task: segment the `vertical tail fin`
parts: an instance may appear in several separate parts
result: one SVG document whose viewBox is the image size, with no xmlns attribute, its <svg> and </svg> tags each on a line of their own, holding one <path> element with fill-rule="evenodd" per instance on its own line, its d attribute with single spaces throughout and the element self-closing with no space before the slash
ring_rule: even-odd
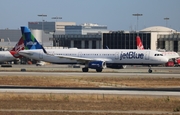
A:
<svg viewBox="0 0 180 115">
<path fill-rule="evenodd" d="M 19 51 L 24 50 L 24 42 L 23 37 L 21 37 L 18 42 L 14 47 L 11 51 L 10 49 L 10 53 L 16 58 L 20 58 L 21 57 L 18 53 Z"/>
<path fill-rule="evenodd" d="M 136 37 L 137 49 L 142 50 L 144 50 L 144 47 L 141 40 L 139 36 Z"/>
<path fill-rule="evenodd" d="M 36 39 L 32 34 L 29 28 L 22 26 L 21 29 L 22 34 L 24 42 L 25 48 L 26 49 L 32 50 L 35 49 L 43 49 L 44 53 L 48 53 L 46 51 L 40 43 L 39 45 L 39 43 Z"/>
<path fill-rule="evenodd" d="M 18 42 L 11 51 L 19 52 L 20 50 L 24 50 L 24 42 L 23 37 L 21 37 Z"/>
</svg>

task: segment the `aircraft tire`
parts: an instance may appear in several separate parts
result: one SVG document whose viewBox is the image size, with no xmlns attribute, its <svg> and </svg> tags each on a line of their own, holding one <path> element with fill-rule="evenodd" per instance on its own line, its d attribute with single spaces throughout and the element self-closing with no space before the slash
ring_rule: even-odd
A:
<svg viewBox="0 0 180 115">
<path fill-rule="evenodd" d="M 84 72 L 88 72 L 88 68 L 82 68 L 83 73 Z"/>
<path fill-rule="evenodd" d="M 150 69 L 147 71 L 150 73 L 152 73 L 152 70 Z"/>
<path fill-rule="evenodd" d="M 102 72 L 102 69 L 96 69 L 96 72 Z"/>
</svg>

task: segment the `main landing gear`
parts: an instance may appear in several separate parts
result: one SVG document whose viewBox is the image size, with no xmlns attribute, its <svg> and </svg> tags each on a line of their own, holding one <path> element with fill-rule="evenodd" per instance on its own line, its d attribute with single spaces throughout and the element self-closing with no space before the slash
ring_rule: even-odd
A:
<svg viewBox="0 0 180 115">
<path fill-rule="evenodd" d="M 151 73 L 152 73 L 151 65 L 149 65 L 149 67 L 148 72 Z"/>
<path fill-rule="evenodd" d="M 84 72 L 88 72 L 89 69 L 85 67 L 86 68 L 82 68 L 83 73 Z M 96 69 L 96 72 L 102 72 L 102 69 Z"/>
<path fill-rule="evenodd" d="M 102 72 L 102 69 L 96 69 L 96 72 Z"/>
<path fill-rule="evenodd" d="M 88 72 L 89 69 L 87 68 L 82 68 L 83 73 L 84 72 Z"/>
</svg>

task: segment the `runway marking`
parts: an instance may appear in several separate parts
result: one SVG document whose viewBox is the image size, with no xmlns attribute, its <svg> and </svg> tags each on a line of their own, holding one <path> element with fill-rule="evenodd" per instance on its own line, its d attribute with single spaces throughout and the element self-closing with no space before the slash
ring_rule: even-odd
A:
<svg viewBox="0 0 180 115">
<path fill-rule="evenodd" d="M 56 90 L 58 89 L 54 90 L 50 89 L 51 90 L 47 89 L 49 90 L 43 89 L 0 89 L 0 92 L 13 93 L 39 93 L 41 94 L 46 93 L 63 94 L 109 94 L 126 95 L 140 95 L 157 96 L 180 96 L 180 92 L 176 92 L 164 91 L 127 91 L 123 90 L 125 91 L 107 90 L 109 91 L 105 90 Z"/>
<path fill-rule="evenodd" d="M 125 111 L 109 110 L 31 110 L 15 109 L 0 109 L 1 112 L 29 112 L 27 113 L 32 112 L 47 112 L 45 113 L 57 112 L 66 113 L 64 112 L 69 113 L 111 113 L 111 114 L 115 113 L 124 114 L 122 113 L 127 114 L 170 114 L 177 115 L 175 114 L 179 115 L 180 113 L 180 112 L 176 112 L 160 111 L 139 111 L 141 110 L 135 111 L 136 110 L 132 111 Z"/>
<path fill-rule="evenodd" d="M 116 75 L 120 75 L 118 76 L 125 75 L 131 75 L 135 76 L 140 75 L 155 76 L 178 76 L 180 77 L 180 74 L 166 73 L 102 73 L 104 72 L 100 73 L 85 73 L 81 72 L 83 73 L 77 72 L 0 72 L 1 74 L 0 76 L 5 75 L 104 75 L 108 76 L 111 75 L 109 76 Z"/>
</svg>

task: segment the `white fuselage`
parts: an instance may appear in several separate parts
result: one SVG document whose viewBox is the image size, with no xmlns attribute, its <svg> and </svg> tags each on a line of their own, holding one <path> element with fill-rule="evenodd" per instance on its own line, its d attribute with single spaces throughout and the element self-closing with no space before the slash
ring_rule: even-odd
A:
<svg viewBox="0 0 180 115">
<path fill-rule="evenodd" d="M 0 51 L 0 62 L 11 61 L 11 60 L 15 60 L 17 58 L 13 57 L 13 55 L 8 51 Z"/>
<path fill-rule="evenodd" d="M 129 50 L 121 49 L 49 49 L 47 50 L 47 54 L 42 51 L 44 50 L 38 49 L 36 50 L 21 50 L 19 53 L 19 54 L 32 59 L 49 62 L 53 63 L 66 64 L 74 64 L 78 63 L 83 64 L 89 61 L 89 60 L 94 61 L 103 61 L 107 63 L 107 64 L 112 63 L 128 65 L 155 65 L 167 63 L 168 59 L 162 55 L 163 54 L 157 51 L 148 50 L 144 50 L 128 49 Z M 156 55 L 155 57 L 155 54 L 160 54 L 160 55 Z"/>
<path fill-rule="evenodd" d="M 180 57 L 178 53 L 174 52 L 160 52 L 169 59 L 171 59 L 175 58 L 175 59 Z"/>
</svg>

